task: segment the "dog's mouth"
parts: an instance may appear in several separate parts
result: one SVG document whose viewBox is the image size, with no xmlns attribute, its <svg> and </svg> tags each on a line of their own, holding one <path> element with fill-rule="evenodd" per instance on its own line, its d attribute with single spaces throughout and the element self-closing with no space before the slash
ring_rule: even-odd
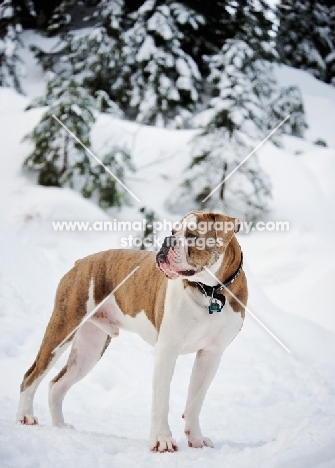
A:
<svg viewBox="0 0 335 468">
<path fill-rule="evenodd" d="M 175 279 L 180 276 L 185 277 L 190 277 L 197 273 L 196 272 L 196 271 L 192 269 L 180 270 L 172 267 L 169 262 L 165 255 L 161 254 L 163 253 L 158 253 L 156 257 L 156 265 L 159 270 L 165 274 L 168 279 Z"/>
<path fill-rule="evenodd" d="M 195 275 L 196 271 L 194 270 L 182 270 L 177 272 L 180 276 L 184 276 L 189 277 Z"/>
<path fill-rule="evenodd" d="M 183 264 L 178 260 L 174 257 L 180 257 L 177 255 L 175 255 L 174 250 L 176 247 L 177 241 L 174 236 L 170 236 L 165 239 L 163 244 L 156 256 L 156 264 L 157 268 L 165 274 L 168 279 L 175 279 L 178 277 L 190 277 L 196 274 L 196 270 L 191 268 L 187 268 L 189 265 L 185 264 L 186 268 L 182 269 Z"/>
<path fill-rule="evenodd" d="M 170 279 L 176 279 L 179 275 L 178 273 L 172 270 L 171 269 L 168 263 L 160 262 L 156 261 L 156 265 L 159 270 L 164 273 L 167 278 Z"/>
</svg>

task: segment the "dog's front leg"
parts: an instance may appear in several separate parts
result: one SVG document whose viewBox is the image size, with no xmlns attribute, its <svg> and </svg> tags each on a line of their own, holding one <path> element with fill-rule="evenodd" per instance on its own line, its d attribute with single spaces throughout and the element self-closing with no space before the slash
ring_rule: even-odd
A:
<svg viewBox="0 0 335 468">
<path fill-rule="evenodd" d="M 223 351 L 220 349 L 210 350 L 212 349 L 203 349 L 198 351 L 196 357 L 191 377 L 185 411 L 183 415 L 185 419 L 185 433 L 187 437 L 189 446 L 199 448 L 206 446 L 212 447 L 214 446 L 211 440 L 207 437 L 203 437 L 199 423 L 199 417 L 202 405 L 208 389 L 218 369 Z"/>
<path fill-rule="evenodd" d="M 172 452 L 178 450 L 176 443 L 172 437 L 168 421 L 170 385 L 174 370 L 176 361 L 178 354 L 175 346 L 162 345 L 159 341 L 155 344 L 154 355 L 154 367 L 153 384 L 152 407 L 151 423 L 150 444 L 151 451 L 167 452 L 166 451 Z"/>
</svg>

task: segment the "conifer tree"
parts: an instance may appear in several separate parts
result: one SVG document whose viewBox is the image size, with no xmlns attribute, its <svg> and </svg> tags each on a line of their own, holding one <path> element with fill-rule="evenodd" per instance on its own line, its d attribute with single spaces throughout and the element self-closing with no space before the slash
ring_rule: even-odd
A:
<svg viewBox="0 0 335 468">
<path fill-rule="evenodd" d="M 277 15 L 279 19 L 279 23 L 276 41 L 278 53 L 282 62 L 293 67 L 303 69 L 309 72 L 319 79 L 324 81 L 328 81 L 326 60 L 329 55 L 334 49 L 331 38 L 330 16 L 328 8 L 320 2 L 313 0 L 296 0 L 290 1 L 286 0 L 282 0 L 277 9 Z"/>
<path fill-rule="evenodd" d="M 200 98 L 201 76 L 193 57 L 183 50 L 184 28 L 192 29 L 194 34 L 204 21 L 203 16 L 197 14 L 191 9 L 186 7 L 179 2 L 160 2 L 156 0 L 146 0 L 136 13 L 130 14 L 131 26 L 124 35 L 125 48 L 126 50 L 123 74 L 123 83 L 127 83 L 129 87 L 125 91 L 128 97 L 129 112 L 135 116 L 137 121 L 148 124 L 165 125 L 177 117 L 182 119 L 190 116 Z"/>
<path fill-rule="evenodd" d="M 93 96 L 100 91 L 104 91 L 114 103 L 120 107 L 127 117 L 143 123 L 166 125 L 166 124 L 179 125 L 181 120 L 186 120 L 201 100 L 201 93 L 203 86 L 202 77 L 196 61 L 200 60 L 199 48 L 202 42 L 207 45 L 202 50 L 215 50 L 201 39 L 199 32 L 205 21 L 203 16 L 179 2 L 163 2 L 159 0 L 146 0 L 138 10 L 129 11 L 129 3 L 122 0 L 101 0 L 96 13 L 97 25 L 91 30 L 75 34 L 69 33 L 51 52 L 45 52 L 35 46 L 34 51 L 45 70 L 52 70 L 58 74 L 66 76 L 77 74 L 82 76 L 83 84 Z"/>
<path fill-rule="evenodd" d="M 95 122 L 94 109 L 94 100 L 73 78 L 68 80 L 60 78 L 50 71 L 47 75 L 46 92 L 45 97 L 35 99 L 28 108 L 48 106 L 40 121 L 30 134 L 26 138 L 34 142 L 34 151 L 25 159 L 24 168 L 38 172 L 38 184 L 63 187 L 66 183 L 73 187 L 75 182 L 75 174 L 82 165 L 89 164 L 89 160 L 82 146 L 72 138 L 66 130 L 54 119 L 53 115 L 60 119 L 64 125 L 80 139 L 86 146 L 90 147 L 90 135 L 91 125 Z"/>
<path fill-rule="evenodd" d="M 195 204 L 200 208 L 219 209 L 252 221 L 258 219 L 266 208 L 270 192 L 270 186 L 268 178 L 259 165 L 256 154 L 251 157 L 229 180 L 223 182 L 228 175 L 266 134 L 266 110 L 273 93 L 274 80 L 268 63 L 255 59 L 255 53 L 245 42 L 238 40 L 228 40 L 219 53 L 212 57 L 210 64 L 211 73 L 209 77 L 215 97 L 211 100 L 209 111 L 210 118 L 204 130 L 196 139 L 194 145 L 193 158 L 185 180 L 178 195 L 171 201 L 170 206 L 175 205 L 177 199 L 187 201 L 190 206 Z M 204 202 L 203 201 L 220 182 L 221 187 Z"/>
<path fill-rule="evenodd" d="M 98 99 L 101 105 L 101 110 L 119 112 L 118 103 L 123 107 L 127 98 L 119 91 L 124 84 L 122 74 L 122 68 L 124 64 L 122 34 L 122 23 L 124 16 L 124 0 L 102 0 L 97 9 L 95 15 L 97 23 L 95 27 L 82 32 L 68 33 L 60 38 L 58 43 L 51 52 L 46 52 L 35 45 L 32 49 L 45 71 L 51 70 L 66 79 L 71 76 L 78 76 L 82 84 L 90 94 Z"/>
<path fill-rule="evenodd" d="M 207 111 L 208 121 L 202 133 L 195 138 L 193 150 L 193 158 L 181 187 L 177 194 L 173 196 L 168 205 L 172 209 L 178 211 L 186 211 L 195 205 L 200 208 L 219 209 L 251 221 L 256 221 L 266 211 L 271 193 L 269 179 L 260 166 L 255 153 L 230 177 L 226 178 L 244 159 L 291 111 L 294 115 L 291 122 L 283 129 L 287 133 L 301 136 L 305 126 L 302 103 L 299 91 L 295 88 L 289 88 L 279 92 L 272 72 L 272 65 L 268 62 L 257 59 L 257 52 L 243 41 L 237 40 L 228 40 L 220 52 L 212 57 L 210 63 L 211 72 L 209 79 L 214 95 Z M 209 194 L 218 186 L 217 190 L 211 195 Z M 275 142 L 279 143 L 277 135 Z"/>
<path fill-rule="evenodd" d="M 18 52 L 21 45 L 20 34 L 22 29 L 17 20 L 15 11 L 12 0 L 3 0 L 0 6 L 0 86 L 10 86 L 15 88 L 19 92 L 23 92 L 20 83 L 20 60 Z"/>
<path fill-rule="evenodd" d="M 78 166 L 82 186 L 81 191 L 82 195 L 86 198 L 95 197 L 100 207 L 104 209 L 111 207 L 119 207 L 130 204 L 130 200 L 127 193 L 122 189 L 117 181 L 106 171 L 104 167 L 94 161 L 90 160 L 88 165 L 86 160 L 83 160 Z M 119 180 L 125 180 L 128 172 L 135 170 L 131 160 L 131 155 L 128 149 L 123 147 L 113 146 L 101 159 L 104 166 L 110 169 Z"/>
<path fill-rule="evenodd" d="M 67 80 L 50 72 L 47 76 L 47 87 L 45 97 L 36 99 L 29 107 L 49 106 L 39 123 L 26 138 L 34 143 L 34 149 L 24 162 L 24 168 L 38 173 L 38 183 L 42 185 L 63 187 L 68 186 L 80 191 L 85 198 L 95 197 L 102 208 L 106 208 L 110 206 L 120 206 L 129 201 L 116 182 L 86 151 L 59 123 L 53 116 L 57 117 L 86 147 L 90 148 L 90 136 L 91 128 L 95 120 L 95 99 L 73 78 Z M 124 179 L 126 169 L 132 170 L 129 152 L 124 149 L 115 147 L 102 157 L 103 164 L 111 170 L 120 179 Z"/>
</svg>

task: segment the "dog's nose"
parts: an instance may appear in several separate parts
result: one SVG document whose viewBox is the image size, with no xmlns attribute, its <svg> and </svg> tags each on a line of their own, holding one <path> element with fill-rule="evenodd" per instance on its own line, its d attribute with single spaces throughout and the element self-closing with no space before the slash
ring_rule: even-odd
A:
<svg viewBox="0 0 335 468">
<path fill-rule="evenodd" d="M 164 252 L 161 250 L 157 253 L 156 258 L 156 262 L 159 263 L 165 263 L 167 259 L 166 257 L 166 253 L 168 252 Z"/>
</svg>

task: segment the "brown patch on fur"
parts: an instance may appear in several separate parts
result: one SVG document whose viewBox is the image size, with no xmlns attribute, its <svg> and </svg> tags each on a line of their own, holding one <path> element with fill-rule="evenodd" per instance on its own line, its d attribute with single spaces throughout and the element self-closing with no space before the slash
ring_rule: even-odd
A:
<svg viewBox="0 0 335 468">
<path fill-rule="evenodd" d="M 242 270 L 234 282 L 226 289 L 222 291 L 234 311 L 241 314 L 244 319 L 245 316 L 245 306 L 248 298 L 247 283 L 244 271 Z M 225 250 L 224 261 L 219 269 L 216 273 L 218 280 L 223 283 L 237 271 L 241 261 L 241 249 L 234 235 Z M 235 296 L 244 306 L 243 306 L 233 297 Z M 234 296 L 229 293 L 230 290 Z"/>
<path fill-rule="evenodd" d="M 57 382 L 64 376 L 68 369 L 68 367 L 66 364 L 62 369 L 51 381 L 52 383 L 56 383 Z"/>
<path fill-rule="evenodd" d="M 133 317 L 143 310 L 152 324 L 159 330 L 163 314 L 163 306 L 167 281 L 164 274 L 155 267 L 155 252 L 148 252 L 125 250 L 110 250 L 91 255 L 75 262 L 74 267 L 61 279 L 56 293 L 54 309 L 42 341 L 40 349 L 34 362 L 24 376 L 21 386 L 21 392 L 32 384 L 48 367 L 53 357 L 53 351 L 79 324 L 85 315 L 89 292 L 90 280 L 94 280 L 94 300 L 97 305 L 110 294 L 138 264 L 141 268 L 131 276 L 115 293 L 115 299 L 122 312 Z M 109 344 L 111 338 L 107 338 L 103 353 Z M 130 289 L 134 294 L 126 294 Z M 72 341 L 73 335 L 66 341 Z M 60 373 L 56 378 L 61 378 Z"/>
<path fill-rule="evenodd" d="M 79 260 L 71 270 L 63 276 L 58 286 L 54 304 L 54 309 L 44 335 L 39 351 L 33 364 L 25 374 L 21 386 L 21 392 L 32 384 L 48 367 L 53 357 L 53 351 L 79 324 L 86 313 L 86 305 L 88 298 L 90 276 L 88 276 L 80 269 L 81 260 Z M 66 341 L 71 341 L 74 337 L 72 336 Z"/>
<path fill-rule="evenodd" d="M 111 336 L 107 336 L 107 338 L 103 349 L 101 353 L 101 357 L 100 358 L 102 357 L 108 347 L 110 343 L 112 338 Z"/>
<path fill-rule="evenodd" d="M 117 304 L 124 314 L 134 317 L 143 310 L 150 321 L 158 331 L 162 320 L 163 308 L 161 304 L 164 300 L 167 281 L 164 274 L 157 269 L 155 262 L 155 252 L 149 252 L 130 250 L 110 250 L 92 255 L 82 260 L 80 265 L 83 270 L 91 275 L 90 277 L 94 279 L 94 301 L 97 305 L 120 284 L 126 276 L 134 270 L 137 266 L 141 266 L 124 284 L 115 291 L 114 295 Z"/>
</svg>

